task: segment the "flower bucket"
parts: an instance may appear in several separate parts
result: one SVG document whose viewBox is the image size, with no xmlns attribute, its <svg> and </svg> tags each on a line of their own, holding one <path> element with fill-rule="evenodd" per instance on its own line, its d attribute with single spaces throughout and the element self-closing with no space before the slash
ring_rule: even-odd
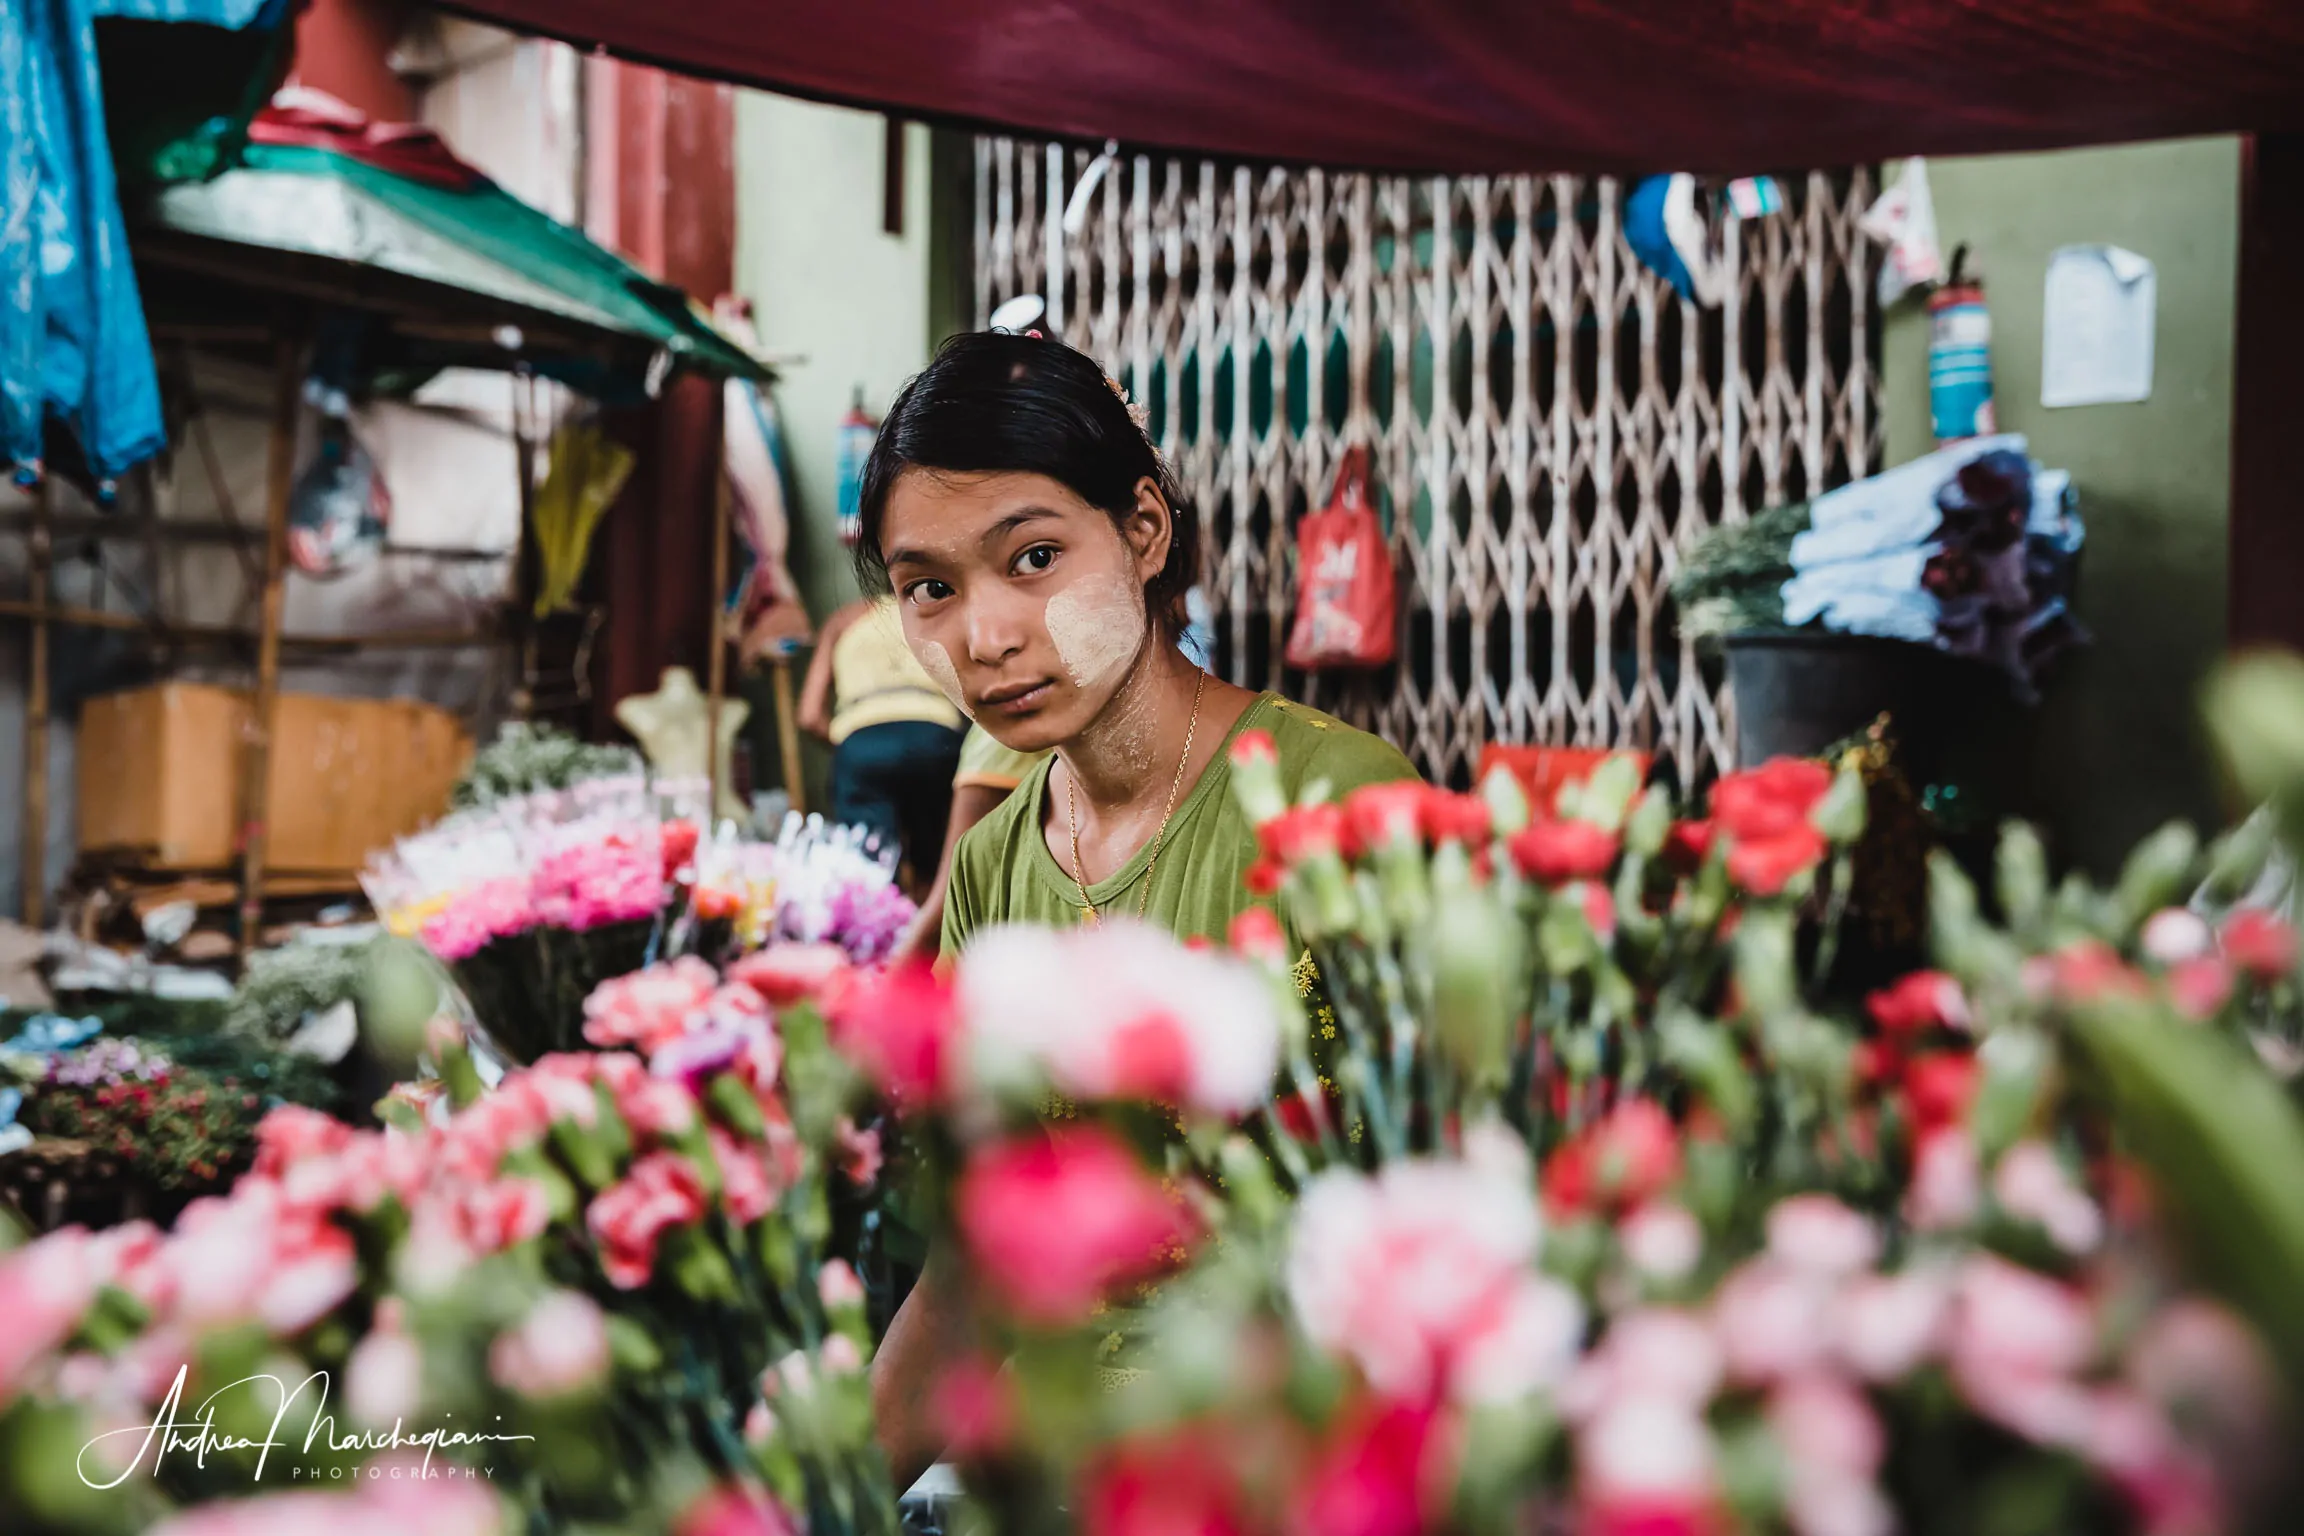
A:
<svg viewBox="0 0 2304 1536">
<path fill-rule="evenodd" d="M 2020 761 L 2027 713 L 2014 703 L 2003 674 L 1987 664 L 1905 641 L 1813 631 L 1760 631 L 1727 635 L 1724 646 L 1736 710 L 1738 763 L 1750 765 L 1778 756 L 1813 756 L 1862 731 L 1884 712 L 1889 715 L 1905 772 L 1917 786 L 1935 782 L 1959 765 Z"/>
</svg>

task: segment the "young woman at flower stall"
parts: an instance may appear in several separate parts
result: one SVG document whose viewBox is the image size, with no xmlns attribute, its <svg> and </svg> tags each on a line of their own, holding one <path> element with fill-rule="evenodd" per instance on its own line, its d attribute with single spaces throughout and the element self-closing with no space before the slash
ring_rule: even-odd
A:
<svg viewBox="0 0 2304 1536">
<path fill-rule="evenodd" d="M 1250 899 L 1244 879 L 1259 855 L 1255 836 L 1232 792 L 1229 747 L 1250 730 L 1267 734 L 1289 797 L 1317 780 L 1341 794 L 1363 784 L 1416 776 L 1393 746 L 1311 709 L 1215 679 L 1177 648 L 1200 552 L 1197 520 L 1119 389 L 1083 353 L 1039 337 L 983 332 L 954 338 L 900 395 L 885 419 L 863 478 L 858 565 L 868 588 L 894 593 L 906 636 L 926 671 L 982 730 L 1011 751 L 1049 753 L 952 851 L 941 948 L 949 959 L 983 929 L 1011 921 L 1070 926 L 1112 918 L 1145 919 L 1186 937 L 1221 938 Z M 954 1320 L 933 1268 L 896 1317 L 874 1363 L 874 1395 L 884 1442 L 899 1475 L 916 1474 L 937 1449 L 923 1401 Z"/>
</svg>

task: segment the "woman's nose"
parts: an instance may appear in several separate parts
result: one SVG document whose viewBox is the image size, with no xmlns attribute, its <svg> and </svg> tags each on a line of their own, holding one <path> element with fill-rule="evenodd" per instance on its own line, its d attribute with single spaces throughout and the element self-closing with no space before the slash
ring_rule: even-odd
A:
<svg viewBox="0 0 2304 1536">
<path fill-rule="evenodd" d="M 980 666 L 998 666 L 1024 648 L 1030 632 L 1014 602 L 1004 600 L 1004 595 L 988 595 L 971 602 L 968 610 L 966 636 L 970 659 Z"/>
</svg>

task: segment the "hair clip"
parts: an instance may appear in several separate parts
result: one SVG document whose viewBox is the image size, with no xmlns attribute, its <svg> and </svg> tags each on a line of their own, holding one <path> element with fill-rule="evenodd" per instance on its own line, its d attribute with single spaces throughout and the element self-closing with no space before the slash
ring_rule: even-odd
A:
<svg viewBox="0 0 2304 1536">
<path fill-rule="evenodd" d="M 1024 333 L 1028 339 L 1042 340 L 1046 339 L 1041 331 L 1035 328 L 1029 329 Z"/>
</svg>

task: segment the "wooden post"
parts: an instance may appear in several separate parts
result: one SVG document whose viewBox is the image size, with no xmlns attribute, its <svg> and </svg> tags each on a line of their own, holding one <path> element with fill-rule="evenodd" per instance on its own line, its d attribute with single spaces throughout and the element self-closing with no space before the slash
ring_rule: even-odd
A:
<svg viewBox="0 0 2304 1536">
<path fill-rule="evenodd" d="M 788 656 L 779 654 L 769 661 L 782 769 L 791 808 L 804 814 L 807 809 L 794 693 Z"/>
<path fill-rule="evenodd" d="M 512 377 L 512 417 L 516 454 L 518 525 L 512 569 L 513 607 L 512 616 L 516 672 L 510 705 L 514 719 L 528 722 L 534 715 L 540 623 L 534 609 L 542 584 L 542 554 L 535 530 L 537 445 L 531 430 L 533 399 L 532 380 L 524 365 Z"/>
<path fill-rule="evenodd" d="M 277 342 L 274 406 L 268 466 L 264 580 L 259 622 L 256 684 L 246 727 L 242 808 L 243 856 L 241 878 L 239 950 L 243 960 L 257 945 L 261 926 L 263 881 L 268 839 L 267 821 L 287 569 L 289 501 L 291 496 L 303 365 L 301 326 L 284 329 Z"/>
<path fill-rule="evenodd" d="M 719 819 L 718 797 L 721 787 L 721 755 L 719 737 L 722 702 L 726 686 L 726 662 L 727 638 L 723 606 L 729 578 L 729 546 L 732 492 L 725 469 L 725 422 L 723 418 L 723 461 L 714 474 L 714 512 L 712 542 L 712 582 L 708 604 L 709 634 L 707 708 L 708 825 L 716 826 Z"/>
<path fill-rule="evenodd" d="M 28 649 L 20 865 L 22 880 L 21 914 L 24 925 L 36 931 L 45 927 L 46 848 L 49 796 L 48 772 L 51 700 L 49 684 L 50 619 L 47 611 L 52 550 L 49 524 L 51 484 L 45 473 L 34 489 L 34 507 L 28 541 L 28 596 L 32 610 Z"/>
</svg>

